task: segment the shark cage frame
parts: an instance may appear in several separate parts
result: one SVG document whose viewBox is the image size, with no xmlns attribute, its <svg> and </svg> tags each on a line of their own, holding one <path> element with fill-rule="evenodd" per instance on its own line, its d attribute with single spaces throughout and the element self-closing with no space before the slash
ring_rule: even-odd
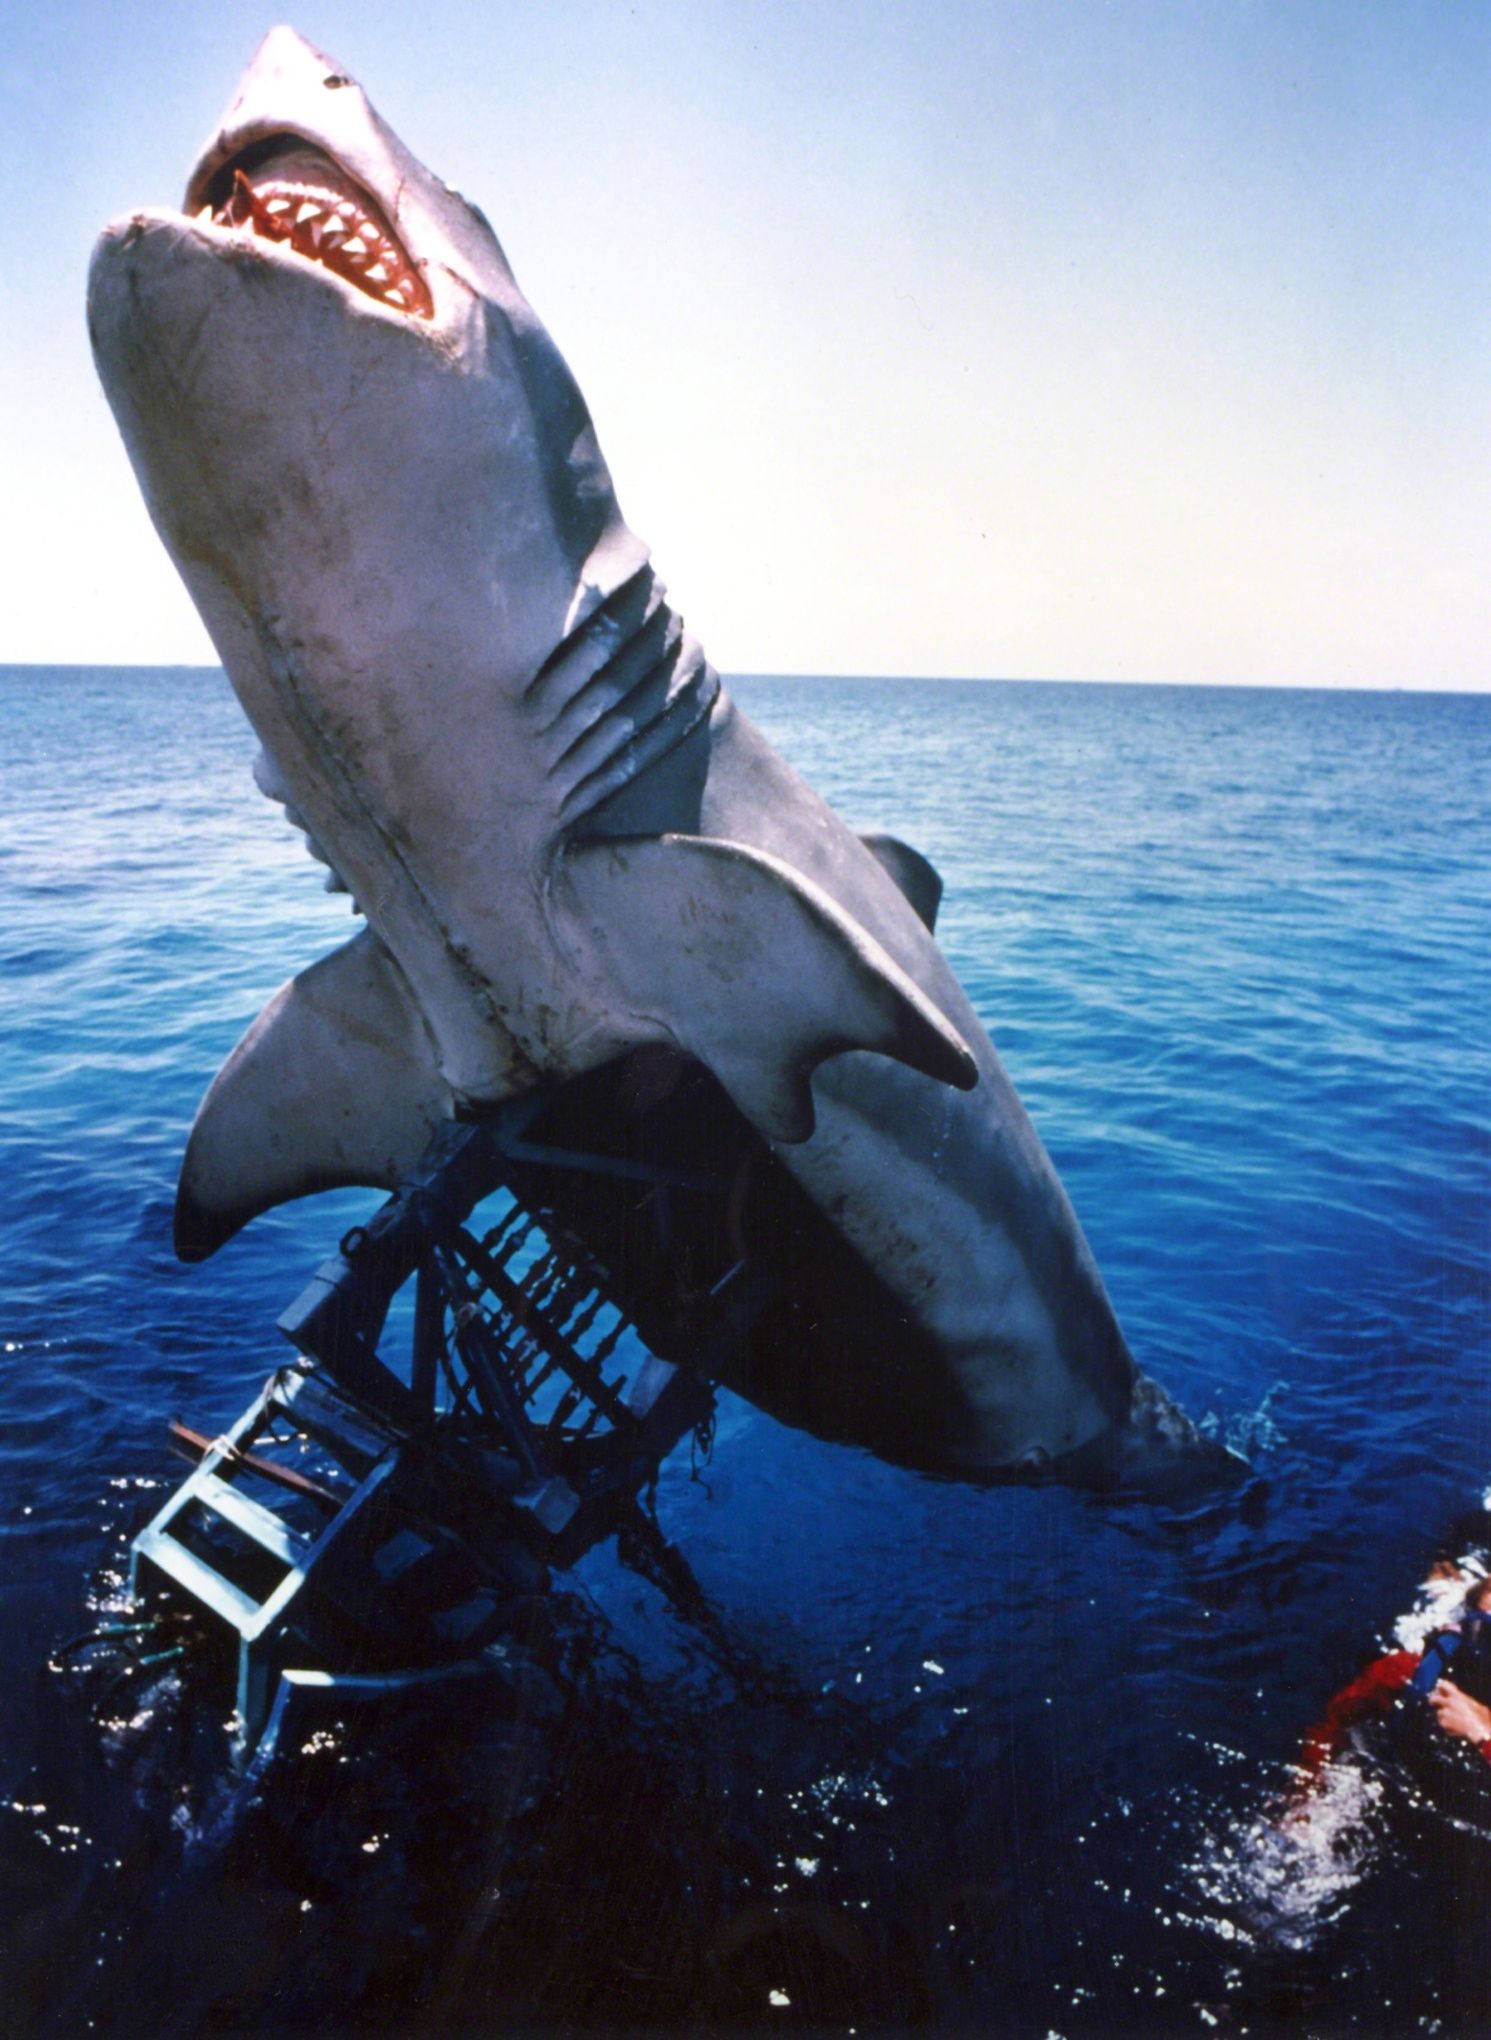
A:
<svg viewBox="0 0 1491 2040">
<path fill-rule="evenodd" d="M 723 1142 L 724 1170 L 688 1166 L 672 1143 L 613 1137 L 627 1114 L 597 1114 L 584 1079 L 439 1129 L 418 1165 L 368 1223 L 352 1229 L 278 1323 L 296 1350 L 235 1425 L 215 1440 L 173 1421 L 175 1441 L 200 1463 L 132 1542 L 129 1592 L 137 1612 L 225 1643 L 235 1658 L 234 1758 L 271 1755 L 286 1710 L 306 1687 L 371 1698 L 411 1684 L 517 1669 L 512 1646 L 543 1618 L 550 1575 L 617 1531 L 625 1555 L 677 1599 L 698 1596 L 680 1556 L 664 1541 L 643 1501 L 665 1456 L 690 1432 L 707 1447 L 713 1426 L 712 1374 L 740 1345 L 776 1286 L 743 1249 L 733 1209 L 750 1158 Z"/>
</svg>

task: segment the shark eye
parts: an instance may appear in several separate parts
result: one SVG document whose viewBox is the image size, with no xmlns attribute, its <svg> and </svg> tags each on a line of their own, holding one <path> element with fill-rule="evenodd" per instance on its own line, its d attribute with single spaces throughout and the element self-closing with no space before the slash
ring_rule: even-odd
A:
<svg viewBox="0 0 1491 2040">
<path fill-rule="evenodd" d="M 325 152 L 288 135 L 246 150 L 216 174 L 201 213 L 222 227 L 247 227 L 258 237 L 276 241 L 328 269 L 376 301 L 412 316 L 430 318 L 434 309 L 427 284 L 376 203 Z"/>
</svg>

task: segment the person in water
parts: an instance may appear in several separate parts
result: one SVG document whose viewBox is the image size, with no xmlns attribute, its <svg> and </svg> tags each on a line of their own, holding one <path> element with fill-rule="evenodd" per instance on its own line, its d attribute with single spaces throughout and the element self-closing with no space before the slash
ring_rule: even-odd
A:
<svg viewBox="0 0 1491 2040">
<path fill-rule="evenodd" d="M 1472 1742 L 1487 1761 L 1491 1759 L 1491 1637 L 1491 1578 L 1475 1582 L 1466 1597 L 1460 1624 L 1431 1638 L 1412 1684 L 1426 1696 L 1440 1728 L 1452 1736 Z"/>
<path fill-rule="evenodd" d="M 1482 1757 L 1491 1763 L 1491 1707 L 1473 1698 L 1448 1679 L 1441 1679 L 1429 1693 L 1429 1701 L 1440 1728 L 1449 1734 L 1474 1743 Z"/>
<path fill-rule="evenodd" d="M 1478 1578 L 1470 1584 L 1457 1622 L 1434 1634 L 1421 1651 L 1401 1650 L 1383 1655 L 1333 1697 L 1322 1720 L 1308 1733 L 1300 1757 L 1307 1792 L 1314 1788 L 1353 1726 L 1388 1711 L 1400 1692 L 1413 1689 L 1423 1695 L 1440 1729 L 1450 1736 L 1472 1743 L 1484 1759 L 1491 1763 L 1491 1578 Z"/>
</svg>

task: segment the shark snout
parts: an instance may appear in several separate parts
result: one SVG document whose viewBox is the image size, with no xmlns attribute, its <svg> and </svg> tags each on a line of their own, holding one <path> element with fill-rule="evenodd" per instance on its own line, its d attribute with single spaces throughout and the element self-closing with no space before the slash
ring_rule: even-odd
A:
<svg viewBox="0 0 1491 2040">
<path fill-rule="evenodd" d="M 1127 1417 L 1050 1469 L 1058 1478 L 1099 1493 L 1185 1508 L 1234 1492 L 1251 1478 L 1252 1468 L 1243 1456 L 1200 1428 L 1150 1376 L 1138 1373 Z"/>
</svg>

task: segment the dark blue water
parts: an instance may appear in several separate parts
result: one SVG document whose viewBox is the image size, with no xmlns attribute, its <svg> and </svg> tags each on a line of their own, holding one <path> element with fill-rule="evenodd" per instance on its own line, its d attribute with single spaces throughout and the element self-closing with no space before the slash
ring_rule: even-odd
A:
<svg viewBox="0 0 1491 2040">
<path fill-rule="evenodd" d="M 263 1220 L 204 1268 L 179 1269 L 168 1244 L 175 1167 L 201 1089 L 277 983 L 345 937 L 350 917 L 248 776 L 254 742 L 220 676 L 196 672 L 0 671 L 5 797 L 0 827 L 3 1599 L 8 1677 L 0 1686 L 0 1850 L 13 2004 L 31 2029 L 162 2030 L 141 1975 L 164 1918 L 190 1987 L 174 2001 L 182 2031 L 684 2024 L 1059 2033 L 1469 2031 L 1479 2018 L 1489 1857 L 1474 1822 L 1402 1817 L 1389 1784 L 1358 1772 L 1295 1830 L 1270 1822 L 1306 1726 L 1409 1606 L 1441 1530 L 1491 1479 L 1487 1298 L 1491 1210 L 1491 702 L 1468 697 L 904 682 L 741 681 L 743 704 L 849 819 L 904 835 L 946 879 L 940 935 L 1059 1166 L 1141 1364 L 1255 1458 L 1266 1492 L 1183 1520 L 1052 1491 L 983 1492 L 906 1475 L 727 1403 L 704 1480 L 683 1455 L 664 1472 L 658 1513 L 710 1596 L 729 1644 L 710 1643 L 606 1551 L 584 1562 L 575 1607 L 589 1656 L 566 1732 L 497 1759 L 466 1715 L 371 1748 L 327 1732 L 348 1784 L 333 1791 L 314 1751 L 236 1857 L 190 1852 L 208 1814 L 169 1693 L 128 1725 L 97 1729 L 47 1653 L 109 1603 L 127 1538 L 176 1468 L 162 1445 L 173 1412 L 212 1432 L 234 1417 L 278 1358 L 272 1320 L 368 1197 L 324 1199 Z"/>
</svg>

